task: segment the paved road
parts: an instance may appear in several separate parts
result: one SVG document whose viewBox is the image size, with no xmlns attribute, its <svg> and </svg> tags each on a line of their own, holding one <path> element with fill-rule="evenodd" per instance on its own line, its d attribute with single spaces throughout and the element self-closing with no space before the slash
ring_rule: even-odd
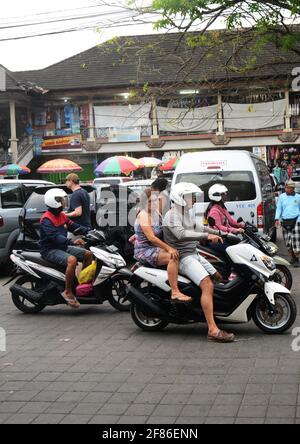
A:
<svg viewBox="0 0 300 444">
<path fill-rule="evenodd" d="M 280 336 L 268 336 L 258 331 L 253 323 L 232 328 L 237 336 L 237 342 L 229 345 L 207 343 L 205 325 L 170 326 L 163 332 L 148 334 L 137 329 L 127 314 L 117 312 L 107 303 L 99 307 L 82 307 L 77 312 L 66 307 L 48 308 L 37 315 L 24 315 L 13 306 L 7 289 L 1 289 L 0 326 L 7 331 L 7 353 L 0 352 L 0 423 L 90 423 L 107 424 L 150 423 L 159 424 L 194 423 L 300 423 L 300 353 L 292 352 L 291 345 L 293 338 L 290 333 Z M 293 292 L 300 314 L 300 274 L 298 270 L 294 275 L 295 282 Z M 295 325 L 300 327 L 300 316 Z"/>
</svg>

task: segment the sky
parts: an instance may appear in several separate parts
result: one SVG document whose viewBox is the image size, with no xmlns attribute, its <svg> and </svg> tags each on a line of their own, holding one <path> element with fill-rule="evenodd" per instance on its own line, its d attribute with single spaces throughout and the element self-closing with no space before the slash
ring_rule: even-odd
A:
<svg viewBox="0 0 300 444">
<path fill-rule="evenodd" d="M 113 37 L 121 35 L 147 34 L 154 33 L 152 23 L 140 25 L 130 25 L 111 28 L 110 23 L 121 23 L 124 18 L 124 14 L 128 15 L 128 12 L 120 11 L 120 6 L 109 6 L 99 5 L 99 0 L 52 0 L 48 2 L 37 0 L 27 0 L 23 2 L 18 0 L 1 1 L 0 30 L 0 64 L 12 71 L 19 71 L 43 68 L 88 49 Z M 90 30 L 30 38 L 2 41 L 7 38 L 25 36 L 33 33 L 38 34 L 47 31 L 55 31 L 68 28 L 83 26 L 91 26 Z M 84 19 L 55 23 L 44 23 L 37 26 L 31 24 L 48 21 L 54 18 L 95 15 L 98 17 L 88 17 Z M 121 0 L 110 0 L 109 3 L 121 3 Z M 30 26 L 20 26 L 30 24 Z"/>
</svg>

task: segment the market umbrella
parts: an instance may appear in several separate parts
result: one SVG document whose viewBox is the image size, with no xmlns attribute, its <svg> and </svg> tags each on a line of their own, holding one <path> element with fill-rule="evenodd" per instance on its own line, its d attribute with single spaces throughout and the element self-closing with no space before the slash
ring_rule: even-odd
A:
<svg viewBox="0 0 300 444">
<path fill-rule="evenodd" d="M 30 173 L 32 171 L 27 167 L 22 165 L 14 164 L 9 164 L 2 166 L 0 169 L 0 174 L 6 176 L 12 176 L 26 174 Z"/>
<path fill-rule="evenodd" d="M 152 168 L 156 167 L 161 164 L 162 164 L 162 162 L 161 160 L 154 157 L 144 157 L 140 159 L 139 158 L 140 166 L 142 167 L 149 168 L 147 167 L 152 167 Z"/>
<path fill-rule="evenodd" d="M 95 173 L 99 174 L 110 175 L 114 175 L 127 174 L 140 168 L 140 164 L 139 160 L 131 157 L 123 156 L 113 156 L 103 161 L 99 164 L 95 170 Z"/>
<path fill-rule="evenodd" d="M 70 160 L 66 159 L 54 159 L 47 162 L 46 162 L 37 169 L 37 172 L 42 173 L 59 173 L 74 172 L 78 172 L 82 171 L 82 168 L 74 162 Z"/>
<path fill-rule="evenodd" d="M 170 159 L 159 168 L 162 171 L 167 171 L 175 169 L 179 161 L 179 158 L 175 157 Z"/>
</svg>

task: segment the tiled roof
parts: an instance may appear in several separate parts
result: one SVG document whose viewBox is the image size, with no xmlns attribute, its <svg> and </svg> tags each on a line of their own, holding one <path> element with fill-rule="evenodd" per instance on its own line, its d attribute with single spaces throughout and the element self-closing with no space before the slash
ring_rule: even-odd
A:
<svg viewBox="0 0 300 444">
<path fill-rule="evenodd" d="M 216 81 L 226 79 L 269 77 L 285 77 L 290 76 L 293 66 L 300 66 L 300 56 L 278 50 L 273 43 L 268 43 L 264 50 L 257 55 L 257 63 L 259 69 L 242 74 L 223 67 L 233 53 L 233 46 L 230 40 L 232 33 L 221 31 L 225 41 L 218 49 L 214 48 L 212 54 L 201 63 L 201 59 L 205 50 L 199 46 L 193 49 L 187 46 L 184 38 L 178 43 L 180 35 L 176 33 L 162 34 L 154 34 L 141 36 L 123 37 L 102 44 L 41 70 L 17 72 L 13 75 L 24 82 L 32 82 L 41 87 L 51 90 L 102 88 L 148 84 L 164 84 L 176 81 L 187 82 L 196 82 L 205 80 Z M 233 63 L 243 65 L 250 54 L 249 46 L 245 44 Z M 186 60 L 191 60 L 187 65 Z M 188 35 L 196 35 L 194 32 Z"/>
</svg>

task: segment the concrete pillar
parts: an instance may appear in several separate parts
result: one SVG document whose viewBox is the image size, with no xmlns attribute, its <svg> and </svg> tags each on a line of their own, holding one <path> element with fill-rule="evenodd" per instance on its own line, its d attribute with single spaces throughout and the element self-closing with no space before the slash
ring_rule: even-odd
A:
<svg viewBox="0 0 300 444">
<path fill-rule="evenodd" d="M 94 117 L 93 102 L 91 101 L 89 101 L 89 136 L 87 140 L 88 141 L 92 142 L 95 141 L 95 134 Z"/>
<path fill-rule="evenodd" d="M 286 107 L 285 109 L 284 128 L 283 132 L 292 132 L 291 123 L 291 118 L 289 94 L 289 89 L 286 89 L 285 92 Z"/>
<path fill-rule="evenodd" d="M 157 107 L 155 98 L 153 98 L 152 101 L 152 133 L 151 138 L 155 139 L 159 138 L 158 126 L 157 111 Z"/>
<path fill-rule="evenodd" d="M 10 148 L 12 157 L 12 163 L 17 163 L 18 153 L 17 147 L 18 143 L 18 141 L 16 133 L 16 117 L 15 106 L 15 102 L 16 101 L 12 100 L 9 102 L 10 110 L 10 125 L 11 135 L 10 140 L 11 144 Z"/>
<path fill-rule="evenodd" d="M 27 108 L 27 121 L 32 127 L 32 113 L 30 108 Z M 33 139 L 32 134 L 30 135 L 28 135 L 28 139 L 29 143 L 32 143 Z"/>
<path fill-rule="evenodd" d="M 217 111 L 217 130 L 216 134 L 219 135 L 224 135 L 225 133 L 224 128 L 224 124 L 222 108 L 222 96 L 219 92 L 218 94 L 218 98 Z"/>
</svg>

